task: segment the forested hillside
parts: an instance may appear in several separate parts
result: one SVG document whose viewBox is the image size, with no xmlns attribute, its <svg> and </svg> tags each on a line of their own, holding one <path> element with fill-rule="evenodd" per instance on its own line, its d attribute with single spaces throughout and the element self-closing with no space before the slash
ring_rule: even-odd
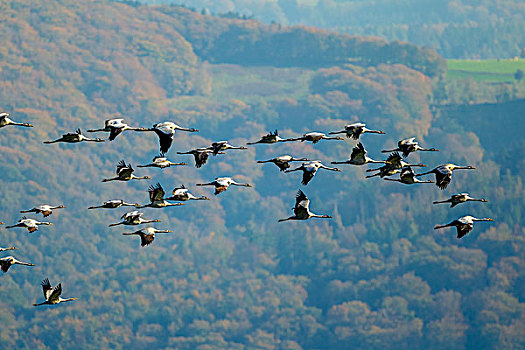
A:
<svg viewBox="0 0 525 350">
<path fill-rule="evenodd" d="M 1 2 L 0 109 L 18 121 L 30 122 L 35 128 L 0 128 L 0 220 L 10 226 L 23 216 L 18 211 L 46 203 L 66 205 L 47 219 L 55 223 L 30 234 L 25 230 L 0 228 L 0 246 L 18 246 L 12 255 L 37 266 L 15 266 L 0 277 L 0 343 L 2 348 L 31 349 L 376 349 L 421 348 L 444 349 L 516 349 L 525 347 L 525 247 L 522 139 L 519 133 L 505 132 L 505 144 L 485 139 L 492 106 L 436 106 L 434 79 L 444 72 L 443 60 L 433 52 L 410 45 L 353 37 L 310 29 L 267 26 L 257 22 L 206 16 L 175 6 L 152 7 L 108 1 L 95 2 L 10 0 Z M 341 165 L 341 173 L 319 172 L 307 187 L 300 184 L 300 173 L 282 174 L 275 165 L 255 163 L 286 153 L 325 162 L 345 159 L 355 144 L 354 140 L 259 145 L 213 157 L 200 169 L 193 167 L 193 158 L 176 154 L 223 139 L 241 146 L 277 128 L 283 137 L 296 137 L 310 130 L 329 132 L 358 119 L 388 134 L 361 136 L 371 158 L 381 159 L 380 149 L 393 148 L 399 139 L 415 136 L 424 145 L 441 151 L 411 155 L 408 160 L 434 166 L 448 162 L 473 165 L 478 169 L 455 173 L 451 184 L 444 192 L 433 185 L 407 186 L 374 178 L 365 180 L 366 168 Z M 137 168 L 137 175 L 149 175 L 153 179 L 121 183 L 103 183 L 121 159 L 134 165 L 149 163 L 159 150 L 155 134 L 126 132 L 110 143 L 42 144 L 72 130 L 102 128 L 105 119 L 123 117 L 130 125 L 147 127 L 166 120 L 201 130 L 197 133 L 178 132 L 168 157 L 191 165 L 165 169 Z M 184 183 L 194 194 L 212 197 L 210 201 L 188 202 L 182 207 L 143 210 L 145 217 L 161 219 L 155 227 L 173 230 L 142 249 L 138 238 L 121 235 L 137 227 L 107 227 L 128 210 L 86 210 L 111 198 L 146 204 L 148 186 L 160 182 L 167 191 Z M 331 220 L 277 223 L 278 219 L 289 217 L 298 188 L 310 197 L 312 211 L 333 215 Z M 432 228 L 466 214 L 495 218 L 495 223 L 476 223 L 473 232 L 458 241 L 454 229 L 437 231 Z M 40 282 L 48 276 L 53 284 L 62 283 L 64 297 L 79 297 L 77 301 L 50 307 L 32 307 L 43 299 Z M 210 188 L 194 186 L 224 175 L 252 184 L 252 188 L 232 188 L 216 197 Z M 489 199 L 489 203 L 466 203 L 453 208 L 430 203 L 467 190 L 473 196 Z M 519 101 L 497 105 L 499 115 L 512 126 L 520 126 Z M 505 148 L 505 157 L 497 153 L 497 147 Z"/>
<path fill-rule="evenodd" d="M 144 3 L 172 3 L 183 4 L 198 11 L 205 10 L 228 18 L 235 15 L 255 18 L 268 23 L 273 22 L 291 25 L 301 24 L 334 30 L 355 35 L 366 35 L 379 36 L 389 40 L 399 40 L 434 48 L 440 54 L 448 58 L 508 58 L 518 56 L 525 46 L 525 40 L 521 34 L 525 29 L 525 5 L 522 1 L 506 0 L 449 0 L 443 1 L 421 0 L 410 0 L 406 1 L 386 0 L 365 1 L 359 0 L 235 0 L 140 0 Z"/>
</svg>

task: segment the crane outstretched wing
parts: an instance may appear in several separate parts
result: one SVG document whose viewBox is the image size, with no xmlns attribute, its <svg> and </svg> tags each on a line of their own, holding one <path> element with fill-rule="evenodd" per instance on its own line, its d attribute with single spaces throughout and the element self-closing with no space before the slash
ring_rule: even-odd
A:
<svg viewBox="0 0 525 350">
<path fill-rule="evenodd" d="M 435 172 L 434 172 L 436 176 L 436 185 L 442 190 L 446 189 L 449 184 L 450 184 L 452 176 L 452 171 L 444 167 L 440 167 L 438 168 L 437 168 Z"/>
<path fill-rule="evenodd" d="M 316 170 L 311 171 L 303 170 L 303 175 L 301 184 L 302 183 L 303 185 L 307 185 L 315 175 L 316 174 Z"/>
<path fill-rule="evenodd" d="M 54 288 L 50 294 L 48 300 L 51 301 L 55 301 L 59 300 L 60 294 L 61 296 L 62 290 L 61 283 L 58 284 L 58 285 L 54 287 Z"/>
<path fill-rule="evenodd" d="M 163 200 L 165 195 L 165 192 L 160 183 L 158 183 L 154 186 L 150 186 L 148 191 L 149 193 L 150 200 L 151 202 Z"/>
<path fill-rule="evenodd" d="M 53 289 L 48 278 L 47 278 L 43 280 L 41 284 L 42 286 L 44 296 L 46 300 L 48 300 L 53 290 Z"/>
<path fill-rule="evenodd" d="M 128 167 L 125 162 L 126 161 L 122 160 L 117 164 L 116 170 L 116 174 L 119 175 L 122 170 L 127 168 Z"/>
<path fill-rule="evenodd" d="M 398 151 L 393 151 L 389 156 L 386 161 L 387 164 L 390 164 L 396 167 L 401 167 L 401 162 L 402 158 Z"/>
<path fill-rule="evenodd" d="M 194 154 L 195 162 L 195 167 L 198 168 L 202 167 L 207 161 L 209 157 L 209 152 L 198 152 Z"/>
<path fill-rule="evenodd" d="M 367 152 L 361 142 L 359 142 L 352 150 L 350 157 L 351 160 L 356 160 L 358 159 L 363 162 L 365 161 L 365 156 Z"/>
<path fill-rule="evenodd" d="M 308 212 L 309 204 L 309 200 L 307 196 L 300 190 L 299 189 L 296 195 L 296 200 L 295 204 L 294 211 L 295 216 L 299 217 L 303 215 L 300 214 L 306 213 Z"/>
<path fill-rule="evenodd" d="M 153 234 L 143 234 L 139 237 L 141 237 L 141 246 L 143 247 L 150 244 L 154 241 L 154 237 L 155 238 Z"/>
<path fill-rule="evenodd" d="M 471 223 L 469 224 L 465 224 L 456 226 L 457 230 L 457 238 L 460 239 L 470 232 L 473 228 L 473 224 Z"/>
<path fill-rule="evenodd" d="M 110 130 L 109 141 L 111 141 L 115 140 L 116 137 L 123 132 L 123 128 L 121 126 L 120 128 L 115 126 L 110 126 Z"/>
</svg>

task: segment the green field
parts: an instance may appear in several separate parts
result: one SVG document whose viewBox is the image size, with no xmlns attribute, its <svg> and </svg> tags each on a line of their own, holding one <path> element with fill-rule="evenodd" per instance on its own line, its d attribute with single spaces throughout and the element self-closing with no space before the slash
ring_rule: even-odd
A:
<svg viewBox="0 0 525 350">
<path fill-rule="evenodd" d="M 500 60 L 492 59 L 490 60 L 447 60 L 447 77 L 450 79 L 460 79 L 471 78 L 477 81 L 496 82 L 512 82 L 515 80 L 514 75 L 518 69 L 520 69 L 525 72 L 525 59 L 514 60 L 510 59 L 502 59 Z"/>
</svg>

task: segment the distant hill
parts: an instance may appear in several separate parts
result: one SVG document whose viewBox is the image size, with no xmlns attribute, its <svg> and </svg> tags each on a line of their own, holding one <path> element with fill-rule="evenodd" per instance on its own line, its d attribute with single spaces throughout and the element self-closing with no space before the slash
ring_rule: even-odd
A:
<svg viewBox="0 0 525 350">
<path fill-rule="evenodd" d="M 407 41 L 420 46 L 430 47 L 446 58 L 511 58 L 520 55 L 521 50 L 525 47 L 525 40 L 521 34 L 525 29 L 525 5 L 520 1 L 506 0 L 484 1 L 458 0 L 434 1 L 410 0 L 401 2 L 389 0 L 368 1 L 356 0 L 330 0 L 316 1 L 294 0 L 181 0 L 177 1 L 161 0 L 140 0 L 144 3 L 174 3 L 183 4 L 200 11 L 204 9 L 212 13 L 230 16 L 236 14 L 256 18 L 268 23 L 274 21 L 281 24 L 292 25 L 300 24 L 335 30 L 339 32 L 355 35 L 366 35 L 379 36 L 390 41 L 396 40 Z"/>
</svg>

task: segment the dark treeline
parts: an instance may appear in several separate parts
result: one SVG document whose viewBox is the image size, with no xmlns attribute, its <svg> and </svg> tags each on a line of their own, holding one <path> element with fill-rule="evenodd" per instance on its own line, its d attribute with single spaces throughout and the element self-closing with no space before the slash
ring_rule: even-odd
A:
<svg viewBox="0 0 525 350">
<path fill-rule="evenodd" d="M 179 3 L 187 5 L 198 11 L 202 9 L 219 15 L 226 12 L 237 12 L 241 16 L 252 16 L 268 23 L 272 21 L 283 24 L 301 24 L 334 30 L 355 35 L 364 35 L 379 36 L 388 40 L 400 40 L 435 49 L 441 55 L 448 58 L 506 58 L 518 56 L 525 45 L 525 40 L 521 34 L 525 29 L 525 6 L 521 1 L 505 0 L 485 0 L 481 1 L 465 0 L 449 0 L 436 2 L 431 0 L 410 0 L 401 2 L 393 0 L 366 1 L 358 0 L 334 0 L 312 1 L 290 0 L 261 0 L 257 1 L 247 0 L 141 0 L 145 3 Z"/>
</svg>

